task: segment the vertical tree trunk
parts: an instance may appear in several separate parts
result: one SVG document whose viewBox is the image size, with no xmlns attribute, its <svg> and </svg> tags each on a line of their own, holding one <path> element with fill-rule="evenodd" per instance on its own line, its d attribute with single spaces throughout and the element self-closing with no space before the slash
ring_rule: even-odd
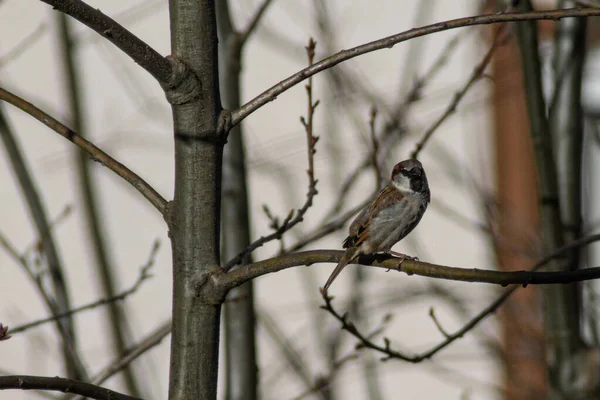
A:
<svg viewBox="0 0 600 400">
<path fill-rule="evenodd" d="M 218 77 L 217 35 L 214 0 L 170 0 L 172 55 L 190 69 L 167 95 L 172 105 L 174 124 L 175 156 L 175 195 L 169 211 L 170 236 L 172 241 L 173 259 L 173 322 L 171 352 L 169 398 L 179 400 L 216 399 L 219 353 L 219 337 L 221 302 L 206 295 L 206 272 L 219 267 L 219 225 L 221 172 L 223 141 L 217 132 L 218 117 L 221 110 Z"/>
</svg>

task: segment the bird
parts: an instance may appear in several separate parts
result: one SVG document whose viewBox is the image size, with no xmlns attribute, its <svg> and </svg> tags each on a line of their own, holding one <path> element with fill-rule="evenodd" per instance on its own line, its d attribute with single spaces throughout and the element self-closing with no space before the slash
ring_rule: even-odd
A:
<svg viewBox="0 0 600 400">
<path fill-rule="evenodd" d="M 330 286 L 346 265 L 362 254 L 383 253 L 396 255 L 401 258 L 400 263 L 410 257 L 401 253 L 391 252 L 391 248 L 410 233 L 417 226 L 425 212 L 430 201 L 431 195 L 426 175 L 421 162 L 415 159 L 408 159 L 395 164 L 391 175 L 391 179 L 353 221 L 349 228 L 349 235 L 342 244 L 346 251 L 325 284 L 324 291 L 326 292 Z"/>
</svg>

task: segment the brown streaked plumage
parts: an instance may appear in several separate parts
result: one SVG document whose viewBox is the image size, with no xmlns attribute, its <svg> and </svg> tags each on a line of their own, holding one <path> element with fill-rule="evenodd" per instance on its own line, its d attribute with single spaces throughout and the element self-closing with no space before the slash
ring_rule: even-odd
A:
<svg viewBox="0 0 600 400">
<path fill-rule="evenodd" d="M 325 292 L 345 266 L 360 255 L 380 252 L 389 253 L 393 245 L 400 241 L 414 229 L 423 215 L 430 200 L 430 192 L 425 172 L 420 162 L 412 159 L 399 162 L 393 169 L 391 180 L 360 213 L 351 224 L 349 230 L 349 235 L 343 243 L 343 247 L 347 249 L 344 255 L 328 279 L 324 287 Z"/>
</svg>

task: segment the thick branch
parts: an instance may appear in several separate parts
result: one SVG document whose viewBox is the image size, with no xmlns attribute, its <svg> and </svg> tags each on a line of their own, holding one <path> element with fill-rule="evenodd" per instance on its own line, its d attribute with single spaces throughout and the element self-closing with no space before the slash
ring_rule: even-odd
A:
<svg viewBox="0 0 600 400">
<path fill-rule="evenodd" d="M 12 376 L 0 376 L 0 390 L 12 389 L 27 390 L 38 390 L 57 391 L 66 393 L 77 394 L 99 400 L 131 400 L 140 399 L 87 383 L 65 378 L 53 377 L 32 376 L 20 375 Z"/>
<path fill-rule="evenodd" d="M 462 27 L 514 21 L 549 20 L 558 20 L 562 18 L 596 16 L 600 15 L 600 9 L 586 8 L 574 8 L 570 9 L 536 11 L 524 13 L 503 13 L 475 16 L 440 22 L 423 27 L 413 29 L 346 50 L 341 51 L 312 65 L 285 79 L 262 93 L 238 109 L 231 113 L 230 123 L 232 127 L 238 124 L 249 115 L 287 90 L 317 73 L 330 68 L 340 63 L 364 54 L 383 49 L 390 48 L 399 43 L 415 38 L 438 32 Z"/>
<path fill-rule="evenodd" d="M 126 29 L 115 21 L 101 12 L 100 10 L 93 8 L 80 0 L 40 0 L 50 5 L 55 9 L 69 15 L 93 30 L 115 45 L 142 67 L 161 83 L 169 82 L 173 74 L 171 63 L 147 44 Z"/>
<path fill-rule="evenodd" d="M 0 87 L 0 99 L 5 101 L 20 109 L 38 120 L 65 138 L 73 143 L 88 154 L 94 160 L 105 166 L 129 183 L 149 201 L 160 213 L 164 215 L 166 210 L 167 202 L 160 194 L 143 179 L 128 168 L 91 143 L 32 104 Z"/>
</svg>

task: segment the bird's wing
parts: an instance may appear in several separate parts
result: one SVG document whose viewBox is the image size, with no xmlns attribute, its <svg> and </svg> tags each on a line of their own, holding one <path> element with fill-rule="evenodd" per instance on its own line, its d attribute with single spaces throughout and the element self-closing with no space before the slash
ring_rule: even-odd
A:
<svg viewBox="0 0 600 400">
<path fill-rule="evenodd" d="M 366 206 L 354 220 L 350 226 L 349 231 L 349 235 L 343 243 L 343 247 L 346 248 L 358 246 L 367 239 L 370 223 L 378 214 L 378 213 L 403 199 L 404 195 L 397 189 L 389 184 L 380 191 L 370 204 Z"/>
</svg>

